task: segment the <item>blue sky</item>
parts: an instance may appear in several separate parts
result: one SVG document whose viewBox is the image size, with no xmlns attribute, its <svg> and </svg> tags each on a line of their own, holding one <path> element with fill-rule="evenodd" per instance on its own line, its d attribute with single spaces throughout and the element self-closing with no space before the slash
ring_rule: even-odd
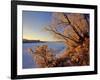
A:
<svg viewBox="0 0 100 80">
<path fill-rule="evenodd" d="M 22 20 L 23 24 L 22 22 L 23 26 L 23 38 L 26 39 L 36 40 L 47 41 L 51 41 L 55 40 L 53 36 L 51 36 L 53 35 L 48 32 L 44 30 L 44 28 L 51 24 L 52 16 L 52 12 L 43 12 L 29 11 L 23 11 L 22 16 Z"/>
<path fill-rule="evenodd" d="M 49 26 L 51 24 L 52 20 L 53 15 L 52 17 L 53 12 L 47 12 L 33 11 L 23 11 L 22 15 L 22 19 L 23 33 L 23 39 L 35 40 L 48 41 L 57 41 L 57 39 L 55 39 L 53 35 L 44 29 L 44 28 Z M 89 19 L 89 15 L 87 13 L 86 17 Z M 62 31 L 61 27 L 60 30 L 61 31 Z"/>
</svg>

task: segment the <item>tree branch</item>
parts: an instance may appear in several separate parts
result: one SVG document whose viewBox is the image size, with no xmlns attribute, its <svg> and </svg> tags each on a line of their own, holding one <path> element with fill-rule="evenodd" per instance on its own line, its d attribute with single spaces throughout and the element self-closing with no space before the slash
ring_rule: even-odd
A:
<svg viewBox="0 0 100 80">
<path fill-rule="evenodd" d="M 47 31 L 50 31 L 60 36 L 65 40 L 69 39 L 70 40 L 76 43 L 79 43 L 73 39 L 70 38 L 58 32 L 56 29 L 54 30 L 51 28 L 52 29 L 46 28 Z"/>
<path fill-rule="evenodd" d="M 75 32 L 79 37 L 80 39 L 84 39 L 83 38 L 79 33 L 75 27 L 75 26 L 71 24 L 71 22 L 68 17 L 68 16 L 64 14 L 65 17 L 68 21 L 69 25 L 71 25 L 71 26 Z"/>
</svg>

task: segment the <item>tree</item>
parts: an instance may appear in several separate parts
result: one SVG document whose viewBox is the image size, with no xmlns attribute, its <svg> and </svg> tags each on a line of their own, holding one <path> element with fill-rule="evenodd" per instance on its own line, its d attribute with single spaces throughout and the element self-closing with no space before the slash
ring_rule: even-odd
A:
<svg viewBox="0 0 100 80">
<path fill-rule="evenodd" d="M 89 38 L 89 20 L 87 18 L 86 14 L 72 13 L 53 13 L 53 17 L 52 24 L 47 28 L 46 29 L 46 30 L 51 32 L 55 34 L 55 35 L 61 39 L 63 39 L 68 46 L 68 47 L 72 47 L 76 46 L 80 44 L 82 44 L 83 40 L 84 42 L 85 37 Z"/>
<path fill-rule="evenodd" d="M 36 47 L 34 51 L 34 53 L 32 49 L 29 49 L 29 52 L 33 54 L 32 55 L 34 59 L 39 67 L 56 67 L 73 66 L 78 66 L 89 65 L 89 39 L 90 41 L 89 36 L 89 16 L 88 14 L 74 13 L 53 13 L 52 21 L 51 25 L 50 25 L 44 29 L 46 29 L 46 31 L 52 32 L 55 37 L 61 40 L 65 43 L 67 48 L 65 50 L 59 57 L 55 57 L 54 53 L 53 53 L 52 49 L 49 49 L 47 45 L 39 46 Z"/>
<path fill-rule="evenodd" d="M 40 67 L 47 67 L 56 66 L 55 62 L 56 60 L 55 55 L 52 54 L 52 50 L 47 48 L 49 47 L 47 45 L 43 45 L 41 46 L 37 46 L 34 51 L 36 52 L 33 52 L 33 50 L 31 48 L 28 50 L 32 55 L 35 61 L 39 68 Z"/>
</svg>

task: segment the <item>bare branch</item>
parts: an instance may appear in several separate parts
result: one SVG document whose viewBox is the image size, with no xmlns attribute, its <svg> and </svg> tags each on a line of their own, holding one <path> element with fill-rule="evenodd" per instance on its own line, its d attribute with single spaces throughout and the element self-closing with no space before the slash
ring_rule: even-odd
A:
<svg viewBox="0 0 100 80">
<path fill-rule="evenodd" d="M 47 31 L 50 31 L 60 36 L 65 40 L 69 39 L 70 40 L 76 43 L 79 43 L 73 39 L 71 39 L 71 38 L 64 35 L 57 31 L 55 27 L 55 30 L 53 30 L 50 26 L 50 30 L 49 28 L 46 28 Z"/>
<path fill-rule="evenodd" d="M 75 32 L 79 37 L 81 40 L 83 38 L 79 33 L 75 27 L 75 26 L 71 24 L 71 22 L 68 17 L 68 16 L 64 14 L 65 17 L 68 21 L 69 25 L 71 25 L 71 26 Z"/>
</svg>

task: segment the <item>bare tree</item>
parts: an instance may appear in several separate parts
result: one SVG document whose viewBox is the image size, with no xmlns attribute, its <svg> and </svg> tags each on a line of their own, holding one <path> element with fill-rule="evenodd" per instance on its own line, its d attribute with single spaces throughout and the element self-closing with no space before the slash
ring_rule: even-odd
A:
<svg viewBox="0 0 100 80">
<path fill-rule="evenodd" d="M 56 59 L 54 54 L 52 54 L 52 50 L 47 48 L 49 47 L 47 45 L 43 45 L 41 46 L 37 46 L 33 52 L 32 48 L 31 48 L 28 50 L 31 54 L 33 57 L 33 58 L 38 66 L 39 67 L 49 67 L 56 66 L 56 62 L 55 64 Z"/>
<path fill-rule="evenodd" d="M 39 67 L 57 67 L 72 66 L 76 66 L 89 65 L 89 15 L 85 14 L 77 13 L 53 13 L 52 18 L 51 26 L 50 24 L 49 26 L 45 28 L 45 30 L 50 32 L 53 33 L 56 38 L 61 39 L 65 43 L 68 48 L 66 49 L 65 50 L 59 57 L 55 57 L 55 56 L 51 49 L 49 49 L 47 45 L 39 46 L 36 47 L 34 51 L 31 49 L 29 49 L 29 52 L 33 54 L 32 55 L 35 61 Z"/>
<path fill-rule="evenodd" d="M 72 46 L 76 46 L 80 44 L 82 44 L 83 40 L 84 42 L 85 37 L 89 38 L 89 23 L 88 19 L 87 19 L 85 14 L 73 13 L 54 13 L 53 16 L 52 24 L 47 28 L 46 29 L 46 30 L 51 32 L 55 34 L 64 40 L 67 44 L 67 45 Z"/>
</svg>

